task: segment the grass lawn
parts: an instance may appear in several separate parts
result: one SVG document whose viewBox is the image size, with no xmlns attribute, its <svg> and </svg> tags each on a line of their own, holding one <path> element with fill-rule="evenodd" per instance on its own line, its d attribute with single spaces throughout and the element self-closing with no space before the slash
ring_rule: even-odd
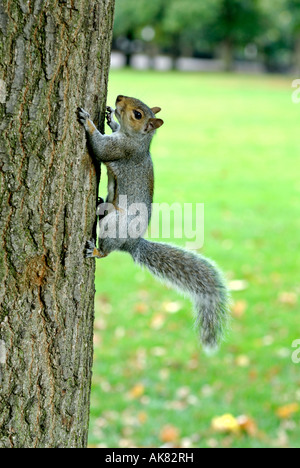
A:
<svg viewBox="0 0 300 468">
<path fill-rule="evenodd" d="M 137 267 L 127 254 L 115 253 L 97 263 L 96 288 L 95 350 L 91 404 L 90 445 L 102 447 L 158 447 L 164 445 L 175 447 L 300 447 L 300 365 L 292 361 L 293 341 L 300 338 L 299 312 L 300 230 L 300 106 L 292 103 L 292 79 L 286 77 L 142 72 L 132 71 L 111 71 L 108 103 L 113 106 L 117 93 L 137 97 L 149 105 L 163 107 L 160 116 L 166 123 L 158 131 L 152 146 L 152 153 L 155 169 L 155 202 L 205 203 L 205 241 L 201 253 L 215 260 L 223 270 L 232 289 L 232 322 L 225 341 L 217 355 L 207 358 L 199 345 L 190 303 Z M 226 414 L 236 418 L 244 414 L 244 425 L 237 430 L 217 431 L 215 419 Z M 186 240 L 174 239 L 181 246 Z M 102 195 L 107 190 L 102 182 Z"/>
</svg>

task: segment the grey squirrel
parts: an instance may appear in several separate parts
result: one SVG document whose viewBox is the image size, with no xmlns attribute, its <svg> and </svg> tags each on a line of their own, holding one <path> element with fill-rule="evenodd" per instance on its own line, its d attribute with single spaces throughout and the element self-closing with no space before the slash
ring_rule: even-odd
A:
<svg viewBox="0 0 300 468">
<path fill-rule="evenodd" d="M 103 135 L 99 132 L 86 111 L 81 108 L 77 109 L 78 120 L 85 129 L 90 150 L 95 161 L 106 165 L 108 173 L 108 194 L 106 202 L 98 207 L 97 214 L 101 214 L 98 249 L 93 241 L 87 241 L 85 256 L 101 258 L 116 250 L 128 252 L 136 263 L 146 267 L 152 274 L 191 297 L 195 306 L 202 344 L 207 351 L 215 349 L 222 337 L 228 316 L 228 292 L 221 274 L 216 266 L 209 260 L 202 256 L 169 244 L 148 241 L 143 238 L 150 220 L 153 197 L 154 181 L 153 166 L 150 153 L 150 143 L 156 131 L 165 122 L 155 116 L 161 109 L 157 107 L 150 108 L 138 99 L 120 95 L 116 98 L 116 109 L 107 106 L 106 120 L 113 132 L 111 135 Z M 146 207 L 142 226 L 138 235 L 128 236 L 127 228 L 134 218 L 132 214 L 125 216 L 121 198 L 126 196 L 128 207 L 135 204 Z M 114 113 L 118 120 L 119 124 L 113 118 Z"/>
</svg>

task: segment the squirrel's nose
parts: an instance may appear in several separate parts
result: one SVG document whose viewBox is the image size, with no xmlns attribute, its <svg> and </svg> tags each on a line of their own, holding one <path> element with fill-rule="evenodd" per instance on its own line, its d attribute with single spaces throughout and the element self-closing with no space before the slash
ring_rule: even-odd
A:
<svg viewBox="0 0 300 468">
<path fill-rule="evenodd" d="M 118 95 L 116 99 L 116 101 L 117 103 L 123 100 L 124 96 L 122 95 Z"/>
</svg>

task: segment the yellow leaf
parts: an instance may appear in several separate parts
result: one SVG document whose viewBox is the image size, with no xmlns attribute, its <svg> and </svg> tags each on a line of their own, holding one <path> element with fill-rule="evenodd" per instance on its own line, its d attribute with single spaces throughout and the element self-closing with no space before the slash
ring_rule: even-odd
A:
<svg viewBox="0 0 300 468">
<path fill-rule="evenodd" d="M 240 426 L 237 419 L 232 415 L 230 414 L 226 414 L 224 415 L 219 417 L 213 418 L 211 425 L 213 430 L 217 432 L 225 432 L 234 433 L 236 434 L 240 432 Z"/>
<path fill-rule="evenodd" d="M 182 306 L 181 303 L 177 302 L 165 302 L 164 301 L 163 306 L 166 312 L 171 313 L 176 313 L 181 310 Z"/>
<path fill-rule="evenodd" d="M 138 415 L 138 422 L 139 420 L 140 424 L 144 424 L 147 421 L 148 417 L 147 413 L 145 412 L 139 412 Z"/>
<path fill-rule="evenodd" d="M 297 403 L 292 403 L 281 407 L 277 409 L 276 414 L 282 419 L 286 419 L 290 417 L 295 413 L 299 411 L 299 404 Z"/>
<path fill-rule="evenodd" d="M 246 280 L 240 279 L 242 280 L 238 279 L 237 280 L 233 280 L 229 281 L 228 285 L 230 290 L 233 291 L 241 291 L 247 289 L 248 285 L 248 283 Z"/>
<path fill-rule="evenodd" d="M 162 314 L 156 314 L 152 319 L 150 324 L 151 328 L 158 330 L 158 329 L 162 328 L 165 322 L 165 316 Z"/>
<path fill-rule="evenodd" d="M 139 398 L 144 395 L 145 389 L 144 385 L 140 383 L 138 383 L 131 389 L 129 393 L 131 397 L 132 398 L 136 399 Z"/>
<path fill-rule="evenodd" d="M 248 367 L 250 363 L 250 360 L 248 356 L 246 355 L 239 355 L 235 360 L 237 366 L 240 367 Z"/>
</svg>

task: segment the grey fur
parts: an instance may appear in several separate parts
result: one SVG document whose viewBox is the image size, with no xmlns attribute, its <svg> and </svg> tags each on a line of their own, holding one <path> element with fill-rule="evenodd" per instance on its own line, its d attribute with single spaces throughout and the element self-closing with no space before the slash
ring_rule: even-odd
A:
<svg viewBox="0 0 300 468">
<path fill-rule="evenodd" d="M 134 247 L 132 251 L 128 250 L 136 262 L 141 265 L 145 266 L 156 276 L 166 281 L 177 288 L 182 292 L 188 294 L 194 303 L 202 343 L 207 348 L 216 348 L 223 335 L 224 328 L 226 327 L 228 314 L 228 293 L 223 279 L 220 273 L 214 264 L 204 257 L 168 244 L 151 242 L 144 239 L 139 239 L 139 241 Z"/>
<path fill-rule="evenodd" d="M 93 155 L 98 163 L 102 162 L 107 166 L 109 177 L 109 193 L 107 202 L 114 203 L 114 209 L 107 213 L 100 223 L 99 246 L 98 244 L 99 255 L 93 254 L 94 242 L 87 242 L 86 257 L 105 256 L 115 250 L 126 251 L 132 256 L 135 262 L 148 268 L 151 273 L 184 293 L 189 295 L 194 304 L 200 331 L 201 341 L 206 349 L 214 349 L 222 337 L 224 328 L 227 322 L 228 312 L 228 294 L 226 286 L 221 274 L 216 266 L 209 260 L 204 257 L 168 244 L 149 242 L 143 238 L 151 216 L 151 209 L 153 197 L 153 168 L 150 152 L 150 144 L 157 127 L 162 125 L 163 121 L 155 118 L 153 111 L 139 100 L 119 95 L 116 102 L 117 109 L 107 108 L 107 122 L 114 132 L 110 135 L 102 135 L 95 127 L 90 118 L 89 114 L 82 109 L 78 107 L 78 120 L 86 130 L 89 145 Z M 127 222 L 126 228 L 132 219 L 129 215 L 125 220 L 119 207 L 122 194 L 126 195 L 128 205 L 135 203 L 143 203 L 147 208 L 147 219 L 145 225 L 138 238 L 118 235 L 106 235 L 117 226 L 119 234 L 123 227 L 122 223 Z M 132 113 L 133 108 L 137 109 L 144 115 L 140 122 L 135 122 Z M 120 126 L 113 118 L 114 112 L 118 119 Z M 156 113 L 158 108 L 153 108 Z"/>
</svg>

